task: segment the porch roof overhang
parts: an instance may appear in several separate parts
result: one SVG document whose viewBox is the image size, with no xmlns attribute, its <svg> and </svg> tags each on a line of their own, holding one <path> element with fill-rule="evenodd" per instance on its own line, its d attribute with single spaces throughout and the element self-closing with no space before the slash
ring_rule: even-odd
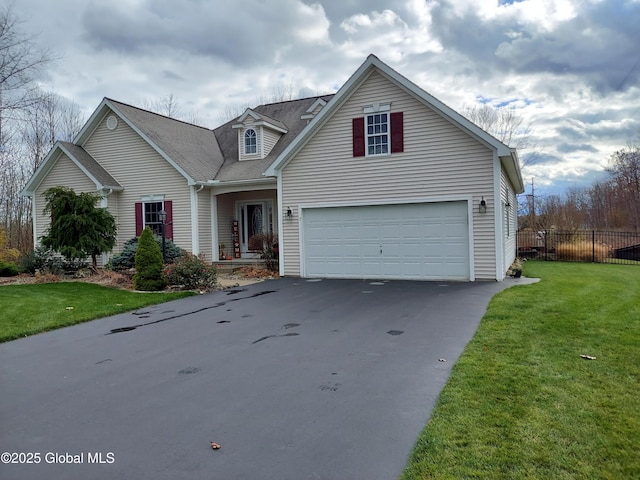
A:
<svg viewBox="0 0 640 480">
<path fill-rule="evenodd" d="M 277 189 L 277 182 L 276 178 L 271 177 L 267 178 L 240 180 L 227 181 L 211 180 L 205 183 L 203 182 L 197 184 L 210 188 L 214 195 L 218 195 L 228 193 L 264 190 L 273 190 Z"/>
</svg>

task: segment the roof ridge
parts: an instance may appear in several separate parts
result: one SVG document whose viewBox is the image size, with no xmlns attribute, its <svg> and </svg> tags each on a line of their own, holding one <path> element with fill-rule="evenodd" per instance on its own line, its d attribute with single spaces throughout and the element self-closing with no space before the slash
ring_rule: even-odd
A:
<svg viewBox="0 0 640 480">
<path fill-rule="evenodd" d="M 324 97 L 330 97 L 335 95 L 335 93 L 326 93 L 328 94 L 323 94 L 305 97 L 296 99 L 284 100 L 276 102 L 266 103 L 261 104 L 254 107 L 247 107 L 253 110 L 256 108 L 261 107 L 281 104 L 285 103 L 289 103 L 307 100 L 312 99 L 316 99 Z"/>
<path fill-rule="evenodd" d="M 212 131 L 213 129 L 199 125 L 179 119 L 167 116 L 167 115 L 160 114 L 147 109 L 142 108 L 123 102 L 107 97 L 104 98 L 111 102 L 129 107 L 147 113 L 169 120 L 181 123 L 190 126 L 195 127 L 209 131 Z"/>
</svg>

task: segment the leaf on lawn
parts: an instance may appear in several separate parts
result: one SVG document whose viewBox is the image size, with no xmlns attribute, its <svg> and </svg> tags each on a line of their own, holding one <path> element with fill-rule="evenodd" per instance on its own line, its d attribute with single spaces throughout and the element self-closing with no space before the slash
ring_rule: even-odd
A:
<svg viewBox="0 0 640 480">
<path fill-rule="evenodd" d="M 591 360 L 595 360 L 596 358 L 595 356 L 585 355 L 586 354 L 581 354 L 580 357 L 584 359 Z"/>
<path fill-rule="evenodd" d="M 66 307 L 66 310 L 73 310 L 74 308 L 73 306 L 70 306 Z"/>
<path fill-rule="evenodd" d="M 217 443 L 213 442 L 211 442 L 211 448 L 214 450 L 220 449 L 221 447 L 222 446 Z"/>
<path fill-rule="evenodd" d="M 117 306 L 123 306 L 123 304 L 119 303 L 117 304 L 115 305 Z"/>
</svg>

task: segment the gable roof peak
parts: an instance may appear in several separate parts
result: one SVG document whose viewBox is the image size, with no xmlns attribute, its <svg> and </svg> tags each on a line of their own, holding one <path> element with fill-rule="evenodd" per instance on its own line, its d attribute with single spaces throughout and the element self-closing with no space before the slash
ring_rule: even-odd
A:
<svg viewBox="0 0 640 480">
<path fill-rule="evenodd" d="M 316 115 L 296 139 L 289 144 L 263 174 L 267 176 L 273 176 L 287 164 L 291 159 L 346 101 L 359 89 L 369 76 L 373 68 L 393 83 L 409 93 L 420 102 L 432 109 L 444 118 L 458 126 L 493 149 L 500 158 L 504 158 L 514 164 L 512 170 L 513 182 L 517 189 L 521 190 L 523 184 L 516 154 L 506 145 L 433 96 L 382 61 L 375 54 L 370 54 L 336 93 L 331 102 Z"/>
</svg>

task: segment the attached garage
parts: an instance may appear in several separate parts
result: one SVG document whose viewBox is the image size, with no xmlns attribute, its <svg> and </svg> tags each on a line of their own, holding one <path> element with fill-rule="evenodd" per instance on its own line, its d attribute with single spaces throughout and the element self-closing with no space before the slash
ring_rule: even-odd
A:
<svg viewBox="0 0 640 480">
<path fill-rule="evenodd" d="M 302 243 L 302 277 L 441 280 L 470 280 L 468 205 L 466 201 L 452 202 L 418 203 L 310 208 L 303 208 L 301 237 Z"/>
</svg>

